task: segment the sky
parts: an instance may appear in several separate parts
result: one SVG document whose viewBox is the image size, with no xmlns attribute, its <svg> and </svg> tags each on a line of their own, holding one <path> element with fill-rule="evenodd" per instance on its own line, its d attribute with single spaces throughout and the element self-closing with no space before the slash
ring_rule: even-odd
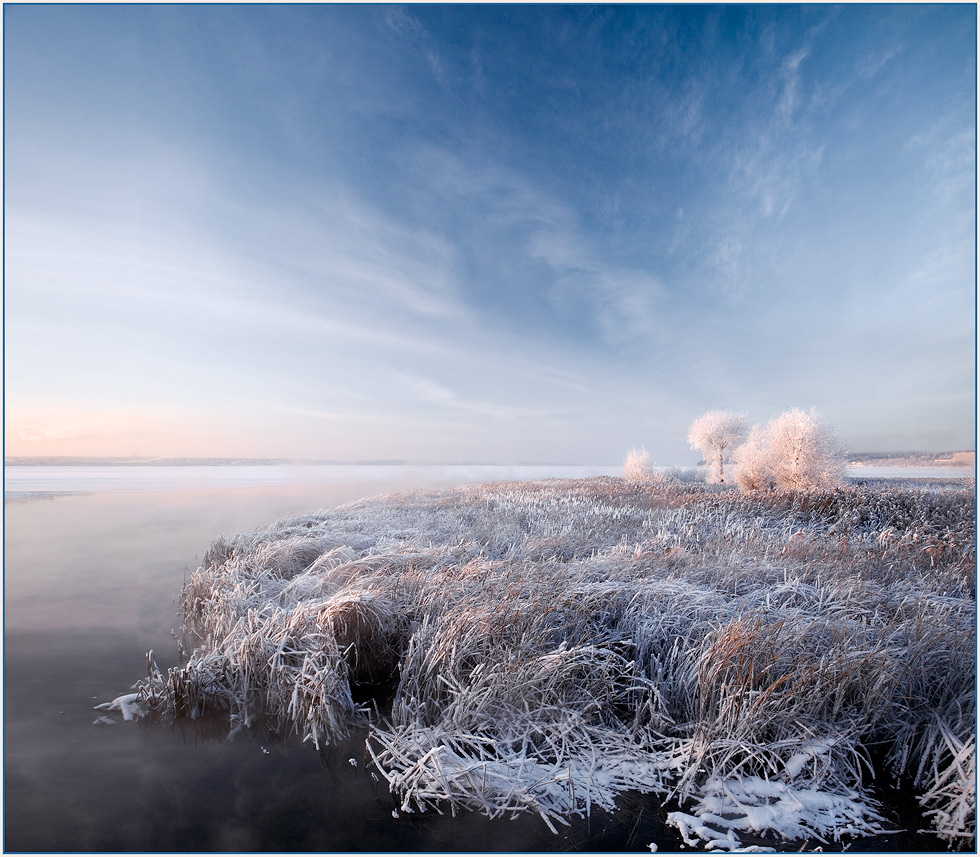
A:
<svg viewBox="0 0 980 857">
<path fill-rule="evenodd" d="M 607 6 L 455 5 L 3 5 L 4 169 L 4 399 L 6 455 L 218 456 L 317 459 L 615 464 L 633 447 L 645 447 L 657 464 L 694 464 L 701 455 L 686 444 L 688 426 L 707 409 L 732 409 L 761 424 L 791 408 L 816 408 L 851 451 L 942 451 L 976 448 L 976 5 Z"/>
</svg>

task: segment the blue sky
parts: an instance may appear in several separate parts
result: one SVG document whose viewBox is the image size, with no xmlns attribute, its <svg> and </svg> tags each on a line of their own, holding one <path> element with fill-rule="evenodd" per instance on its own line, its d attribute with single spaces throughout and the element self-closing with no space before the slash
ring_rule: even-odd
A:
<svg viewBox="0 0 980 857">
<path fill-rule="evenodd" d="M 5 267 L 5 439 L 7 455 L 174 455 L 617 463 L 631 446 L 645 446 L 658 463 L 694 463 L 686 428 L 707 409 L 732 408 L 761 423 L 791 407 L 816 407 L 854 451 L 974 448 L 976 406 L 976 5 L 749 6 L 9 5 L 4 6 Z"/>
</svg>

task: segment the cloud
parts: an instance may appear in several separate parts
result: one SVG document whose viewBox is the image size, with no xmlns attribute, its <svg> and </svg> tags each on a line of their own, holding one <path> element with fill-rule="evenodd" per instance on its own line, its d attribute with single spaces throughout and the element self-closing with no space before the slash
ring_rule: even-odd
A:
<svg viewBox="0 0 980 857">
<path fill-rule="evenodd" d="M 792 119 L 800 101 L 799 89 L 800 85 L 800 65 L 809 54 L 809 49 L 804 47 L 784 58 L 781 69 L 782 75 L 783 90 L 778 102 L 778 113 L 783 122 L 788 124 Z"/>
<path fill-rule="evenodd" d="M 128 454 L 141 445 L 160 446 L 185 444 L 193 448 L 193 437 L 201 437 L 210 429 L 208 417 L 203 415 L 192 417 L 191 412 L 179 408 L 157 405 L 142 408 L 128 407 L 107 407 L 97 402 L 87 402 L 61 397 L 57 403 L 41 402 L 35 397 L 8 397 L 6 404 L 5 438 L 7 455 L 46 455 L 69 454 L 95 455 Z"/>
<path fill-rule="evenodd" d="M 301 288 L 311 297 L 328 295 L 331 309 L 376 319 L 381 308 L 404 317 L 448 320 L 464 312 L 454 277 L 454 250 L 448 242 L 423 227 L 395 220 L 364 203 L 340 184 L 329 189 L 306 188 L 302 192 L 277 198 L 231 196 L 218 203 L 219 191 L 207 192 L 195 181 L 186 198 L 179 192 L 188 176 L 199 176 L 201 171 L 161 173 L 152 186 L 169 185 L 168 197 L 143 196 L 144 204 L 153 204 L 153 218 L 130 218 L 125 206 L 111 216 L 84 209 L 74 213 L 43 201 L 8 205 L 9 253 L 25 276 L 42 277 L 48 288 L 79 292 L 96 299 L 160 292 L 180 296 L 190 304 L 215 297 L 263 299 Z M 194 207 L 201 221 L 188 224 L 182 214 L 186 207 Z M 14 288 L 13 293 L 30 300 L 31 290 Z"/>
<path fill-rule="evenodd" d="M 746 195 L 758 203 L 763 217 L 781 222 L 798 196 L 802 185 L 813 177 L 819 169 L 825 148 L 825 144 L 810 143 L 805 137 L 781 134 L 769 128 L 757 140 L 755 145 L 735 154 L 735 169 L 736 183 Z"/>
<path fill-rule="evenodd" d="M 400 313 L 449 320 L 465 311 L 455 279 L 455 250 L 448 241 L 423 226 L 397 221 L 368 206 L 343 190 L 313 208 L 301 204 L 298 209 L 283 211 L 270 246 L 273 250 L 277 241 L 293 249 L 287 263 L 300 278 L 312 284 L 322 282 L 325 291 L 352 303 L 393 309 Z"/>
<path fill-rule="evenodd" d="M 528 239 L 528 249 L 531 256 L 544 261 L 555 275 L 548 292 L 551 301 L 560 312 L 577 314 L 585 313 L 594 318 L 606 343 L 623 344 L 655 336 L 662 323 L 658 309 L 666 290 L 659 278 L 643 270 L 624 268 L 600 258 L 585 238 L 574 229 L 554 230 L 537 229 Z"/>
<path fill-rule="evenodd" d="M 478 44 L 474 44 L 470 53 L 470 60 L 472 80 L 472 85 L 475 91 L 481 96 L 485 94 L 487 84 L 482 57 L 482 53 Z"/>
<path fill-rule="evenodd" d="M 23 427 L 14 429 L 13 433 L 17 439 L 25 443 L 36 443 L 54 441 L 75 440 L 94 437 L 95 432 L 91 424 L 75 423 L 67 423 L 39 425 L 32 421 L 28 421 Z"/>
<path fill-rule="evenodd" d="M 406 165 L 413 175 L 438 194 L 440 200 L 432 205 L 449 205 L 453 209 L 463 205 L 476 216 L 492 225 L 559 224 L 575 217 L 572 207 L 544 193 L 532 178 L 506 166 L 498 159 L 471 153 L 468 158 L 433 143 L 420 143 L 404 153 Z"/>
<path fill-rule="evenodd" d="M 678 137 L 686 140 L 695 145 L 699 144 L 709 123 L 705 115 L 706 87 L 699 81 L 691 79 L 685 82 L 683 91 L 675 98 L 667 98 L 663 115 L 664 119 L 665 141 L 675 141 Z"/>
<path fill-rule="evenodd" d="M 387 7 L 385 13 L 386 24 L 400 36 L 404 37 L 410 42 L 416 43 L 436 81 L 445 88 L 449 81 L 449 71 L 433 36 L 418 19 L 407 12 L 405 8 L 399 7 Z"/>
<path fill-rule="evenodd" d="M 804 62 L 811 55 L 811 47 L 805 45 L 784 55 L 765 97 L 756 101 L 751 110 L 744 111 L 742 124 L 734 131 L 734 144 L 728 157 L 731 163 L 730 186 L 737 193 L 755 202 L 762 217 L 778 223 L 783 220 L 805 184 L 814 180 L 820 168 L 826 145 L 818 136 L 818 124 L 811 116 L 812 104 L 806 104 L 804 97 Z M 739 212 L 739 219 L 744 218 L 744 212 Z"/>
<path fill-rule="evenodd" d="M 37 371 L 47 373 L 47 385 L 74 387 L 106 406 L 131 400 L 136 390 L 180 404 L 243 413 L 242 433 L 265 413 L 284 414 L 302 400 L 300 408 L 354 424 L 359 416 L 391 425 L 411 416 L 434 426 L 437 413 L 464 433 L 488 420 L 514 427 L 541 423 L 567 395 L 593 396 L 598 379 L 572 350 L 554 352 L 507 333 L 505 320 L 483 316 L 473 294 L 462 288 L 455 273 L 459 248 L 433 229 L 380 212 L 343 187 L 331 193 L 314 186 L 269 200 L 226 197 L 219 217 L 203 232 L 182 227 L 178 211 L 157 207 L 152 222 L 115 221 L 19 206 L 9 209 L 12 330 L 22 358 L 12 380 L 18 392 L 37 387 Z M 557 229 L 579 242 L 571 211 L 506 171 L 451 170 L 443 173 L 444 191 L 483 207 L 493 230 L 515 230 L 517 252 L 528 260 L 528 230 Z M 585 306 L 604 305 L 620 327 L 645 323 L 651 284 L 639 273 L 604 265 L 579 254 L 555 271 L 585 275 Z M 59 368 L 65 347 L 85 353 L 70 366 Z M 207 205 L 208 194 L 198 189 L 198 201 Z M 171 190 L 179 197 L 179 172 Z"/>
<path fill-rule="evenodd" d="M 8 370 L 7 390 L 22 395 L 34 390 L 58 397 L 71 391 L 107 405 L 164 398 L 188 406 L 226 408 L 255 397 L 267 403 L 296 397 L 363 408 L 377 398 L 377 382 L 393 367 L 453 359 L 452 332 L 470 323 L 445 282 L 438 286 L 442 247 L 391 226 L 385 219 L 362 218 L 357 231 L 367 235 L 358 243 L 348 232 L 346 250 L 334 242 L 327 248 L 306 246 L 314 262 L 292 251 L 275 260 L 252 247 L 169 238 L 150 232 L 134 232 L 119 244 L 113 226 L 85 219 L 32 217 L 8 210 L 7 339 L 19 358 Z"/>
<path fill-rule="evenodd" d="M 743 267 L 743 242 L 731 233 L 721 233 L 715 240 L 713 246 L 706 256 L 706 269 L 712 273 L 715 286 L 721 293 L 731 298 L 738 298 L 745 294 L 746 279 Z"/>
<path fill-rule="evenodd" d="M 408 35 L 418 38 L 426 38 L 430 36 L 425 28 L 418 19 L 408 13 L 403 6 L 386 6 L 385 11 L 385 23 L 393 30 L 400 35 Z"/>
<path fill-rule="evenodd" d="M 865 79 L 874 79 L 902 50 L 902 46 L 893 46 L 870 52 L 858 62 L 857 71 L 860 76 Z"/>
<path fill-rule="evenodd" d="M 501 403 L 475 400 L 462 396 L 444 384 L 414 373 L 397 372 L 390 378 L 401 394 L 421 405 L 428 411 L 451 411 L 464 418 L 485 419 L 509 422 L 546 417 L 550 413 L 547 409 L 523 407 Z"/>
<path fill-rule="evenodd" d="M 561 314 L 591 318 L 605 342 L 621 345 L 654 334 L 658 327 L 657 306 L 665 291 L 660 278 L 646 270 L 617 262 L 616 252 L 599 238 L 588 235 L 580 225 L 577 210 L 537 188 L 533 182 L 517 173 L 493 166 L 464 165 L 455 155 L 435 147 L 424 147 L 416 153 L 417 170 L 424 172 L 450 206 L 464 205 L 479 215 L 483 229 L 480 239 L 492 242 L 529 262 L 542 262 L 546 267 L 546 278 L 533 284 Z"/>
<path fill-rule="evenodd" d="M 975 191 L 976 181 L 976 134 L 973 128 L 951 131 L 947 130 L 954 121 L 951 117 L 924 133 L 915 136 L 907 144 L 906 148 L 915 152 L 920 156 L 933 182 L 932 191 L 939 202 L 951 201 L 962 195 Z"/>
<path fill-rule="evenodd" d="M 975 244 L 970 238 L 959 241 L 946 243 L 925 255 L 918 266 L 908 274 L 902 285 L 905 299 L 923 308 L 927 306 L 940 313 L 947 313 L 950 325 L 956 327 L 963 325 L 974 326 L 975 319 L 970 320 L 970 313 L 975 312 L 976 304 L 974 287 L 976 250 Z"/>
</svg>

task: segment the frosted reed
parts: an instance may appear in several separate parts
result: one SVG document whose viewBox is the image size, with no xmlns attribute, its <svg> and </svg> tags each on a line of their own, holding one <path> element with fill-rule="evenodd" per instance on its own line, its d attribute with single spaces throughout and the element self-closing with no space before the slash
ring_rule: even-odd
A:
<svg viewBox="0 0 980 857">
<path fill-rule="evenodd" d="M 266 529 L 215 541 L 183 589 L 183 664 L 164 675 L 154 668 L 138 687 L 142 704 L 158 716 L 198 718 L 217 711 L 233 730 L 261 722 L 322 748 L 362 724 L 369 724 L 368 752 L 404 811 L 475 809 L 494 817 L 534 811 L 553 829 L 630 789 L 659 794 L 683 807 L 669 819 L 691 842 L 736 848 L 739 833 L 828 840 L 880 832 L 893 823 L 873 798 L 875 777 L 902 778 L 914 788 L 935 831 L 954 847 L 972 847 L 975 840 L 975 504 L 972 488 L 947 483 L 862 483 L 814 494 L 743 495 L 720 486 L 603 478 L 491 484 L 435 493 L 397 494 L 276 523 Z"/>
</svg>

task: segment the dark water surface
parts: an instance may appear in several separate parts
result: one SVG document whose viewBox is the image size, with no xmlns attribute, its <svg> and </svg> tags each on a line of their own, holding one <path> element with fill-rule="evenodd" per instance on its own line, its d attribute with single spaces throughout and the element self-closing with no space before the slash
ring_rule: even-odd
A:
<svg viewBox="0 0 980 857">
<path fill-rule="evenodd" d="M 304 513 L 405 485 L 354 483 L 206 490 L 126 491 L 12 499 L 5 503 L 4 754 L 4 851 L 495 851 L 646 850 L 655 841 L 661 851 L 679 851 L 682 841 L 662 823 L 665 812 L 654 800 L 626 795 L 617 814 L 596 813 L 555 835 L 534 815 L 492 821 L 471 813 L 392 814 L 396 804 L 364 763 L 363 734 L 320 755 L 307 746 L 280 748 L 259 732 L 230 741 L 183 729 L 123 721 L 117 712 L 94 711 L 92 707 L 124 693 L 146 672 L 145 652 L 152 649 L 163 672 L 176 663 L 177 601 L 185 573 L 192 571 L 214 537 L 252 530 L 287 515 Z M 908 834 L 855 844 L 851 850 L 945 850 L 936 838 Z M 104 713 L 119 721 L 111 726 L 93 724 Z"/>
</svg>

